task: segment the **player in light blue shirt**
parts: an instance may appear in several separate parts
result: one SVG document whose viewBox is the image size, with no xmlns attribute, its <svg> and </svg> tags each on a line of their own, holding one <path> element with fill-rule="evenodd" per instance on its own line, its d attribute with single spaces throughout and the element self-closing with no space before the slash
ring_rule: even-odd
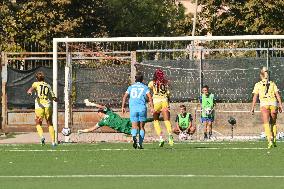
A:
<svg viewBox="0 0 284 189">
<path fill-rule="evenodd" d="M 124 107 L 125 107 L 126 98 L 129 96 L 129 101 L 130 119 L 132 123 L 132 128 L 131 132 L 133 139 L 133 147 L 136 148 L 143 149 L 142 144 L 144 139 L 145 133 L 144 125 L 147 118 L 147 97 L 151 108 L 151 112 L 153 112 L 153 106 L 152 99 L 149 88 L 144 84 L 142 83 L 143 81 L 143 76 L 141 72 L 137 72 L 136 76 L 135 77 L 135 82 L 133 85 L 129 86 L 124 96 L 123 95 L 122 106 L 122 113 L 126 112 Z M 139 144 L 137 144 L 137 140 L 136 136 L 138 132 L 139 129 Z"/>
</svg>

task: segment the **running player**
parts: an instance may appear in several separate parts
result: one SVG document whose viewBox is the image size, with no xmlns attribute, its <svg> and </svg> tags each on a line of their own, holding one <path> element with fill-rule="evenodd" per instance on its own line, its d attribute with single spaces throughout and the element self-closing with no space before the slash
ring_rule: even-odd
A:
<svg viewBox="0 0 284 189">
<path fill-rule="evenodd" d="M 268 148 L 276 147 L 276 143 L 277 125 L 276 127 L 277 114 L 282 112 L 282 103 L 278 88 L 274 82 L 269 80 L 268 68 L 264 67 L 263 67 L 260 72 L 260 79 L 262 80 L 255 84 L 253 92 L 253 99 L 251 112 L 254 113 L 255 104 L 256 104 L 258 97 L 260 101 L 260 109 L 265 132 L 268 142 Z"/>
<path fill-rule="evenodd" d="M 192 138 L 192 136 L 194 133 L 196 129 L 192 124 L 192 116 L 191 114 L 186 112 L 186 106 L 184 105 L 180 105 L 180 115 L 179 113 L 176 117 L 176 128 L 174 128 L 173 132 L 178 135 L 182 132 L 184 132 L 185 131 L 188 135 L 189 133 L 190 138 Z"/>
<path fill-rule="evenodd" d="M 154 74 L 153 79 L 153 80 L 149 82 L 148 86 L 153 92 L 153 93 L 154 115 L 153 113 L 154 121 L 154 127 L 158 136 L 160 137 L 160 141 L 159 146 L 163 148 L 164 142 L 164 138 L 163 140 L 162 132 L 160 127 L 159 120 L 160 113 L 162 113 L 165 125 L 168 133 L 170 146 L 173 146 L 174 143 L 172 133 L 172 129 L 170 121 L 169 100 L 169 93 L 170 95 L 168 81 L 164 73 L 161 69 L 157 69 Z"/>
<path fill-rule="evenodd" d="M 146 102 L 147 98 L 149 99 L 149 103 L 151 108 L 151 112 L 153 113 L 153 109 L 152 98 L 150 94 L 149 88 L 144 84 L 142 83 L 143 81 L 143 76 L 141 72 L 137 72 L 136 76 L 135 77 L 135 82 L 137 82 L 130 86 L 129 86 L 124 96 L 123 95 L 122 106 L 122 111 L 123 115 L 126 112 L 125 107 L 126 97 L 130 96 L 129 102 L 130 118 L 130 119 L 132 123 L 132 128 L 131 132 L 133 139 L 133 146 L 136 150 L 137 146 L 140 149 L 143 149 L 142 144 L 144 139 L 145 133 L 144 125 L 147 118 L 147 109 Z M 137 145 L 137 139 L 136 137 L 139 130 L 139 144 Z"/>
<path fill-rule="evenodd" d="M 48 126 L 51 139 L 52 143 L 52 146 L 55 146 L 55 133 L 52 122 L 52 100 L 57 101 L 57 99 L 51 88 L 51 86 L 44 81 L 45 77 L 44 72 L 40 71 L 36 73 L 36 77 L 37 81 L 32 84 L 32 87 L 26 92 L 31 96 L 34 90 L 36 92 L 35 107 L 35 111 L 36 119 L 35 117 L 37 131 L 40 137 L 41 143 L 43 146 L 45 143 L 45 139 L 43 135 L 43 131 L 42 126 L 43 119 L 47 119 L 46 120 Z"/>
<path fill-rule="evenodd" d="M 213 94 L 209 92 L 209 87 L 206 85 L 202 87 L 202 94 L 199 99 L 201 104 L 201 120 L 204 125 L 204 140 L 211 139 L 212 135 L 212 125 L 214 121 L 214 108 L 216 104 L 215 98 Z"/>
</svg>

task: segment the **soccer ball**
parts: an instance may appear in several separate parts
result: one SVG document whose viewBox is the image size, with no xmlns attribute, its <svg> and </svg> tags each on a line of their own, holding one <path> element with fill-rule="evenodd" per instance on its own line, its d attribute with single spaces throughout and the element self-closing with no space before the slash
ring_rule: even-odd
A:
<svg viewBox="0 0 284 189">
<path fill-rule="evenodd" d="M 212 113 L 212 109 L 210 108 L 206 108 L 205 111 L 206 116 L 207 115 L 211 115 Z"/>
<path fill-rule="evenodd" d="M 61 132 L 64 136 L 69 136 L 71 133 L 71 129 L 70 128 L 66 128 L 64 127 Z"/>
<path fill-rule="evenodd" d="M 266 138 L 265 132 L 261 132 L 260 137 L 261 140 L 265 140 Z"/>
<path fill-rule="evenodd" d="M 180 132 L 179 137 L 179 139 L 183 141 L 184 140 L 188 140 L 189 138 L 189 134 L 184 131 L 182 132 Z"/>
<path fill-rule="evenodd" d="M 278 140 L 283 140 L 284 138 L 284 132 L 279 132 L 276 137 Z"/>
</svg>

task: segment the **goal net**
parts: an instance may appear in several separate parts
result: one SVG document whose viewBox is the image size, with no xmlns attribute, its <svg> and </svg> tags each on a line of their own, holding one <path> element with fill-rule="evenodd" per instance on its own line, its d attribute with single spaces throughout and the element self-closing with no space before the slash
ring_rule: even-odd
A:
<svg viewBox="0 0 284 189">
<path fill-rule="evenodd" d="M 216 136 L 232 137 L 232 132 L 228 125 L 227 121 L 230 116 L 236 117 L 238 129 L 236 135 L 245 136 L 255 136 L 261 132 L 260 123 L 252 123 L 249 117 L 248 112 L 252 98 L 252 88 L 259 79 L 259 68 L 265 66 L 269 68 L 272 79 L 282 91 L 284 87 L 284 78 L 278 77 L 284 70 L 283 59 L 284 51 L 283 44 L 284 36 L 218 36 L 196 37 L 145 37 L 137 38 L 133 37 L 117 38 L 54 38 L 53 43 L 53 87 L 56 94 L 58 90 L 58 76 L 61 68 L 57 60 L 66 59 L 65 70 L 65 94 L 64 102 L 65 120 L 64 126 L 76 125 L 83 128 L 87 121 L 81 123 L 72 123 L 73 110 L 88 111 L 83 99 L 89 99 L 97 103 L 109 106 L 113 108 L 120 108 L 122 96 L 130 84 L 134 82 L 134 77 L 137 70 L 143 72 L 146 84 L 152 79 L 154 71 L 159 68 L 165 72 L 170 82 L 171 94 L 172 124 L 177 113 L 180 104 L 186 104 L 188 108 L 195 116 L 195 125 L 199 127 L 195 139 L 199 139 L 202 132 L 202 124 L 200 120 L 200 111 L 198 100 L 203 85 L 208 85 L 211 92 L 215 94 L 218 104 L 216 115 Z M 58 109 L 61 105 L 54 102 L 54 124 L 57 129 L 58 123 Z"/>
</svg>

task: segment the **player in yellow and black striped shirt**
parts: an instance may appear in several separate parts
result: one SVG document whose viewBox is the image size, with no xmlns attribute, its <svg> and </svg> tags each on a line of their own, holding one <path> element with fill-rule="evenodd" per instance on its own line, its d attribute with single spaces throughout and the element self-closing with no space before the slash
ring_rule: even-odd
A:
<svg viewBox="0 0 284 189">
<path fill-rule="evenodd" d="M 45 143 L 45 137 L 44 139 L 43 134 L 42 123 L 43 119 L 46 119 L 47 124 L 49 127 L 49 132 L 51 137 L 52 145 L 55 146 L 55 133 L 52 122 L 52 100 L 57 101 L 57 99 L 49 84 L 44 81 L 45 76 L 44 76 L 44 72 L 40 71 L 36 73 L 36 77 L 37 81 L 33 83 L 31 88 L 26 92 L 31 95 L 35 91 L 36 95 L 35 104 L 35 113 L 36 117 L 35 118 L 37 131 L 41 139 L 41 144 L 44 145 Z"/>
<path fill-rule="evenodd" d="M 275 147 L 276 147 L 276 140 L 277 128 L 276 124 L 277 114 L 282 112 L 282 103 L 279 91 L 276 85 L 273 81 L 269 81 L 269 77 L 267 68 L 263 67 L 260 72 L 260 75 L 261 81 L 255 84 L 253 92 L 254 96 L 253 95 L 253 100 L 251 112 L 254 113 L 254 108 L 258 97 L 260 101 L 260 109 L 264 126 L 265 132 L 268 142 L 268 148 Z"/>
<path fill-rule="evenodd" d="M 158 136 L 160 137 L 160 141 L 159 145 L 161 148 L 164 144 L 164 140 L 162 134 L 161 127 L 160 129 L 159 119 L 160 113 L 162 113 L 164 121 L 169 137 L 169 143 L 172 147 L 174 143 L 172 133 L 172 129 L 170 120 L 169 101 L 169 93 L 170 95 L 168 81 L 166 78 L 165 74 L 161 69 L 157 69 L 154 74 L 153 79 L 153 80 L 149 82 L 148 87 L 153 91 L 153 95 L 154 115 L 153 113 L 154 121 L 154 127 Z"/>
</svg>

